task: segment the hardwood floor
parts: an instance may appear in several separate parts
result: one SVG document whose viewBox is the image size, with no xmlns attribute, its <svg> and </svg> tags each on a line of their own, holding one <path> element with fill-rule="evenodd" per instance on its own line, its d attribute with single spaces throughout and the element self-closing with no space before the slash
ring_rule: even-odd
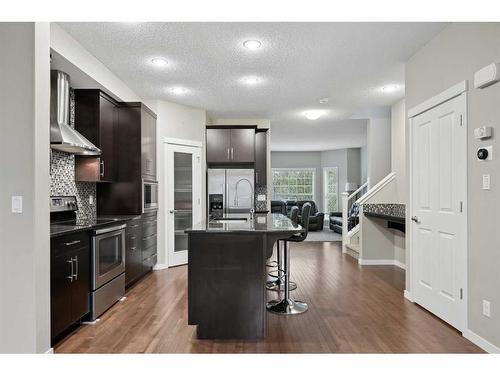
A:
<svg viewBox="0 0 500 375">
<path fill-rule="evenodd" d="M 370 266 L 360 267 L 354 259 L 341 253 L 340 243 L 303 242 L 291 245 L 291 278 L 299 284 L 291 296 L 309 303 L 309 312 L 296 316 L 279 316 L 268 313 L 268 334 L 266 340 L 257 342 L 197 340 L 195 327 L 187 325 L 187 267 L 183 266 L 152 273 L 129 290 L 125 301 L 120 302 L 103 315 L 97 324 L 83 326 L 56 346 L 55 353 L 474 353 L 483 351 L 464 338 L 453 328 L 403 297 L 404 281 L 404 270 L 391 266 Z M 276 299 L 277 293 L 269 293 L 269 299 Z"/>
</svg>

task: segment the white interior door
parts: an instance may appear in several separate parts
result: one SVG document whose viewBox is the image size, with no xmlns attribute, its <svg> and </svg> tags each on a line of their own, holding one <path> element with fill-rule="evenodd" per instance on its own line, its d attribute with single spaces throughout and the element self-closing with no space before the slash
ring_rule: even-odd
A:
<svg viewBox="0 0 500 375">
<path fill-rule="evenodd" d="M 166 143 L 166 171 L 167 181 L 166 185 L 167 203 L 167 238 L 168 266 L 175 266 L 188 263 L 188 246 L 187 235 L 184 230 L 191 227 L 194 223 L 201 221 L 201 190 L 202 186 L 201 169 L 201 152 L 199 147 L 195 147 Z"/>
<path fill-rule="evenodd" d="M 412 294 L 414 301 L 456 328 L 463 331 L 466 327 L 467 246 L 466 188 L 467 184 L 466 167 L 466 93 L 462 94 L 411 119 L 411 215 L 411 268 Z"/>
</svg>

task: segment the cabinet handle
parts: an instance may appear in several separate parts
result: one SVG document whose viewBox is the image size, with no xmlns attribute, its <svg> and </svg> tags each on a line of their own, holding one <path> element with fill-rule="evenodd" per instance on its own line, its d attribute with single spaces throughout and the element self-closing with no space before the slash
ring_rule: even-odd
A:
<svg viewBox="0 0 500 375">
<path fill-rule="evenodd" d="M 74 260 L 72 258 L 72 263 L 73 265 L 73 260 L 75 263 L 75 271 L 73 275 L 74 279 L 74 280 L 78 280 L 78 258 L 79 257 L 75 256 Z"/>
<path fill-rule="evenodd" d="M 100 163 L 100 177 L 104 177 L 104 160 L 101 160 Z"/>
<path fill-rule="evenodd" d="M 73 282 L 73 259 L 69 260 L 66 260 L 68 261 L 66 262 L 71 264 L 71 269 L 70 276 L 67 276 L 68 279 L 70 279 L 70 282 Z"/>
<path fill-rule="evenodd" d="M 234 150 L 232 146 L 231 149 L 231 160 L 234 160 Z"/>
<path fill-rule="evenodd" d="M 64 243 L 65 246 L 70 246 L 75 245 L 81 242 L 81 240 L 75 240 L 75 241 Z"/>
<path fill-rule="evenodd" d="M 231 149 L 227 148 L 227 159 L 230 160 L 230 150 Z"/>
</svg>

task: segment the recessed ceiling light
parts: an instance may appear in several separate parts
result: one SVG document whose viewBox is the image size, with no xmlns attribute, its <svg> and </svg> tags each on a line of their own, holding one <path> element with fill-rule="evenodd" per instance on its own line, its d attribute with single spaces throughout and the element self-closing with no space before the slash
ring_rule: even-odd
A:
<svg viewBox="0 0 500 375">
<path fill-rule="evenodd" d="M 389 84 L 381 87 L 380 87 L 379 91 L 383 93 L 393 93 L 399 91 L 402 87 L 401 85 L 397 84 Z"/>
<path fill-rule="evenodd" d="M 247 85 L 252 86 L 256 85 L 262 82 L 262 78 L 255 76 L 247 76 L 240 79 L 241 82 Z"/>
<path fill-rule="evenodd" d="M 320 104 L 325 104 L 329 102 L 329 98 L 328 98 L 324 97 L 326 98 L 321 98 L 319 101 Z"/>
<path fill-rule="evenodd" d="M 262 44 L 260 41 L 256 40 L 248 40 L 244 42 L 243 41 L 243 46 L 248 49 L 251 50 L 256 50 L 260 48 Z"/>
<path fill-rule="evenodd" d="M 156 66 L 159 67 L 163 67 L 167 65 L 168 63 L 168 61 L 162 58 L 153 58 L 152 60 L 151 58 L 151 63 Z"/>
<path fill-rule="evenodd" d="M 304 111 L 304 116 L 309 120 L 316 120 L 320 118 L 324 113 L 323 111 L 319 110 L 310 110 L 305 112 Z"/>
<path fill-rule="evenodd" d="M 183 95 L 187 94 L 189 90 L 187 88 L 179 86 L 177 86 L 169 89 L 170 92 L 176 95 Z"/>
</svg>

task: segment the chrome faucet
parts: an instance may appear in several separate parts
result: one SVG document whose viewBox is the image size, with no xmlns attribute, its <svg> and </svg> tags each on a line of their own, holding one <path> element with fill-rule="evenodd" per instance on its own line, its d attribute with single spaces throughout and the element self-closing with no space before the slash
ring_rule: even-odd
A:
<svg viewBox="0 0 500 375">
<path fill-rule="evenodd" d="M 237 208 L 239 206 L 238 191 L 238 186 L 240 182 L 245 181 L 249 184 L 251 191 L 251 206 L 250 211 L 251 219 L 253 219 L 254 213 L 255 212 L 254 205 L 254 190 L 251 181 L 246 178 L 241 178 L 236 182 L 235 189 L 235 193 L 234 204 Z"/>
</svg>

